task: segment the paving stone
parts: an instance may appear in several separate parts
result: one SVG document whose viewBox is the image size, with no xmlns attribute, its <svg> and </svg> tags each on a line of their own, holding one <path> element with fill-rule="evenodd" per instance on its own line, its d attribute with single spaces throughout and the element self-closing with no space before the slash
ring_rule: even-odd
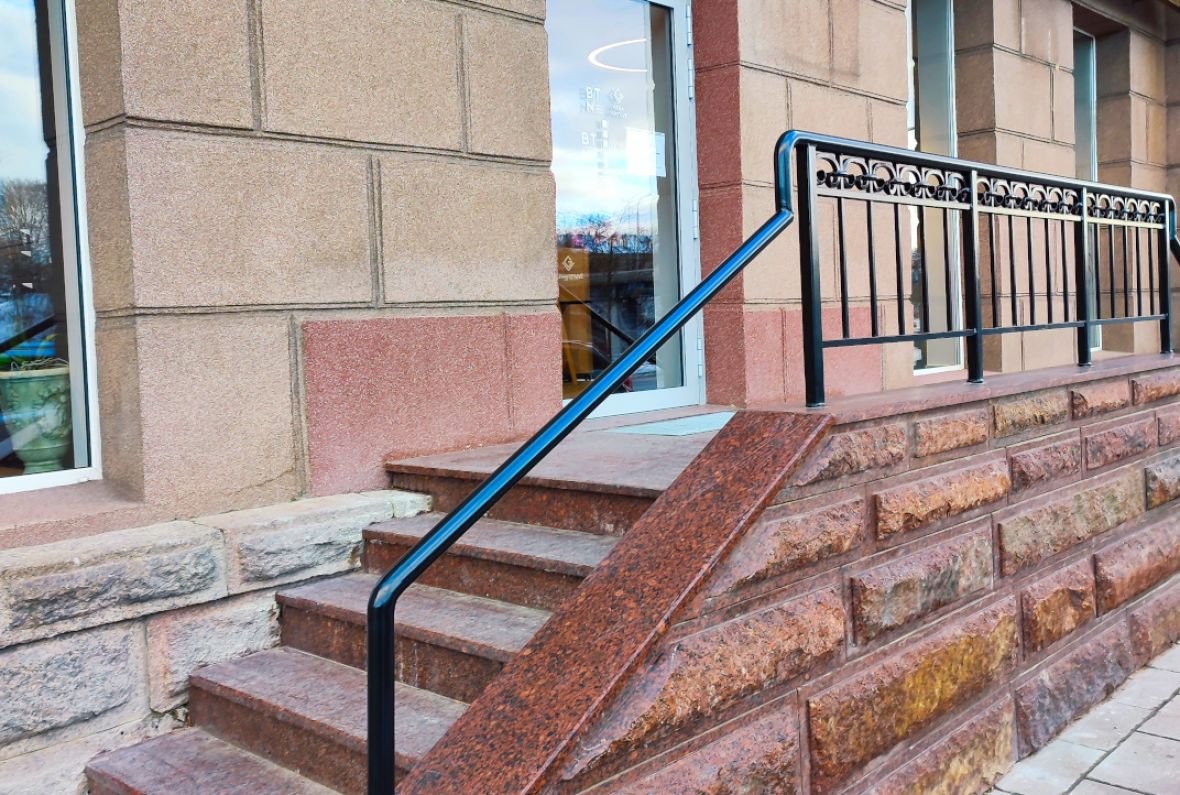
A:
<svg viewBox="0 0 1180 795">
<path fill-rule="evenodd" d="M 1180 645 L 1175 645 L 1154 659 L 1149 663 L 1150 667 L 1172 671 L 1180 672 Z"/>
<path fill-rule="evenodd" d="M 1085 779 L 1078 784 L 1074 789 L 1070 791 L 1070 795 L 1138 795 L 1133 791 L 1089 779 Z"/>
<path fill-rule="evenodd" d="M 1101 750 L 1110 750 L 1129 735 L 1151 714 L 1150 710 L 1116 701 L 1109 700 L 1100 704 L 1068 727 L 1059 737 L 1060 740 L 1074 743 Z"/>
<path fill-rule="evenodd" d="M 1010 478 L 1005 461 L 991 460 L 933 474 L 928 477 L 888 488 L 874 495 L 877 521 L 877 535 L 882 538 L 917 529 L 941 520 L 966 513 L 1004 498 L 1010 490 Z"/>
<path fill-rule="evenodd" d="M 1180 741 L 1145 734 L 1136 732 L 1109 755 L 1089 773 L 1088 778 L 1152 795 L 1174 795 L 1177 791 L 1177 772 L 1180 768 Z"/>
<path fill-rule="evenodd" d="M 1088 481 L 1036 499 L 1033 505 L 997 521 L 1001 552 L 1000 556 L 1002 572 L 1006 575 L 1012 574 L 1144 513 L 1142 470 L 1128 469 L 1121 472 Z"/>
<path fill-rule="evenodd" d="M 1003 792 L 1015 795 L 1060 795 L 1067 792 L 1104 753 L 1100 750 L 1065 742 L 1055 742 L 1034 755 L 1017 763 L 1009 773 L 998 781 L 996 787 Z"/>
<path fill-rule="evenodd" d="M 1148 720 L 1139 727 L 1139 731 L 1149 734 L 1157 735 L 1180 740 L 1180 696 L 1176 696 L 1162 707 Z"/>
<path fill-rule="evenodd" d="M 1155 709 L 1173 696 L 1180 688 L 1180 673 L 1148 667 L 1140 670 L 1131 676 L 1127 682 L 1112 695 L 1112 700 L 1146 709 Z"/>
</svg>

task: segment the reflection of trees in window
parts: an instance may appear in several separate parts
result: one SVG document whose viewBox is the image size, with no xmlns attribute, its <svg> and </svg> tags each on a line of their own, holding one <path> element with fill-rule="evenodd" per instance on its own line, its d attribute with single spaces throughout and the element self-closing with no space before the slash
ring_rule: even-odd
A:
<svg viewBox="0 0 1180 795">
<path fill-rule="evenodd" d="M 57 280 L 52 267 L 48 191 L 46 183 L 29 180 L 0 180 L 0 298 L 9 304 L 4 326 L 39 321 L 46 314 L 45 300 L 35 300 L 52 292 L 52 283 Z M 13 334 L 21 329 L 12 329 Z"/>
</svg>

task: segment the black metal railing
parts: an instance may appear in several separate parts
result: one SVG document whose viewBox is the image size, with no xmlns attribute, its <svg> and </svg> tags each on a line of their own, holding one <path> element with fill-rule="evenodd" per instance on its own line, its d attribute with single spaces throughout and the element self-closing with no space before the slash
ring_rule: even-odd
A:
<svg viewBox="0 0 1180 795">
<path fill-rule="evenodd" d="M 827 348 L 905 342 L 927 347 L 935 340 L 963 341 L 968 382 L 984 380 L 984 339 L 990 335 L 1058 329 L 1076 330 L 1076 363 L 1088 366 L 1097 328 L 1111 324 L 1158 321 L 1161 351 L 1171 352 L 1169 246 L 1177 252 L 1173 198 L 1166 195 L 1015 170 L 825 136 L 803 135 L 797 142 L 804 362 L 808 406 L 825 403 L 824 352 Z M 833 271 L 840 332 L 825 334 L 823 273 Z M 822 240 L 824 212 L 835 217 L 830 241 Z"/>
<path fill-rule="evenodd" d="M 1104 321 L 1160 319 L 1163 348 L 1170 349 L 1166 266 L 1167 240 L 1180 257 L 1180 244 L 1175 240 L 1171 197 L 1054 178 L 799 131 L 788 131 L 778 140 L 775 156 L 775 212 L 759 229 L 627 349 L 414 546 L 375 586 L 368 604 L 368 790 L 371 795 L 389 795 L 395 786 L 395 693 L 394 616 L 397 599 L 432 564 L 638 368 L 687 323 L 794 220 L 792 157 L 797 160 L 801 248 L 805 362 L 808 404 L 823 403 L 823 351 L 828 347 L 954 337 L 967 337 L 969 380 L 982 380 L 982 339 L 984 334 L 1038 328 L 1078 328 L 1080 362 L 1083 342 L 1088 363 L 1088 328 Z M 908 206 L 958 213 L 966 218 L 967 239 L 978 241 L 980 215 L 1076 223 L 1078 245 L 1087 253 L 1095 225 L 1167 232 L 1156 234 L 1159 298 L 1146 315 L 1101 319 L 1090 316 L 1085 273 L 1076 274 L 1073 289 L 1077 307 L 1073 318 L 1009 327 L 1001 325 L 983 327 L 978 244 L 964 246 L 963 262 L 951 265 L 952 223 L 948 217 L 942 244 L 946 258 L 943 276 L 949 282 L 957 267 L 964 277 L 963 323 L 956 322 L 953 300 L 945 311 L 955 328 L 934 332 L 928 331 L 930 308 L 917 308 L 926 321 L 921 332 L 907 331 L 908 299 L 902 286 L 906 269 L 899 242 L 892 265 L 897 285 L 897 327 L 892 334 L 877 310 L 881 296 L 876 236 L 879 226 L 871 210 L 867 215 L 866 274 L 871 312 L 869 337 L 852 337 L 847 202 L 892 206 L 895 238 L 901 240 L 901 208 Z M 816 220 L 821 196 L 836 200 L 841 333 L 840 339 L 824 340 L 822 323 L 820 227 Z M 1130 220 L 1098 198 L 1107 197 L 1123 209 L 1131 199 L 1151 206 L 1136 205 Z M 1025 196 L 1022 188 L 1061 191 L 1045 198 Z M 929 278 L 927 263 L 922 261 L 923 277 Z M 929 288 L 921 296 L 929 304 Z"/>
</svg>

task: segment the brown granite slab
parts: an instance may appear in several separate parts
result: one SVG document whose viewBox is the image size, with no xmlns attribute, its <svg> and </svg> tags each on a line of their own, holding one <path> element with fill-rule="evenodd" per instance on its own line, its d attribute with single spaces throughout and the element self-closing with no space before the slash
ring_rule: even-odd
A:
<svg viewBox="0 0 1180 795">
<path fill-rule="evenodd" d="M 629 674 L 662 637 L 682 606 L 686 605 L 733 543 L 748 529 L 827 432 L 832 420 L 824 415 L 780 412 L 740 412 L 722 429 L 624 537 L 584 585 L 489 687 L 404 781 L 399 790 L 404 795 L 488 795 L 532 791 L 556 777 L 574 742 L 616 695 Z"/>
</svg>

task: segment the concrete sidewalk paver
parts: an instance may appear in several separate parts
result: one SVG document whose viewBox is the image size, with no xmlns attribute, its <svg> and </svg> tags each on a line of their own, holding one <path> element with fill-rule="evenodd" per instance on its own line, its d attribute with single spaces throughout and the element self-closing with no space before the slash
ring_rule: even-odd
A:
<svg viewBox="0 0 1180 795">
<path fill-rule="evenodd" d="M 995 786 L 990 795 L 1160 795 L 1180 795 L 1180 644 L 1176 644 L 1133 675 L 1104 702 L 1073 723 L 1059 736 L 1035 754 L 1019 762 Z"/>
</svg>

